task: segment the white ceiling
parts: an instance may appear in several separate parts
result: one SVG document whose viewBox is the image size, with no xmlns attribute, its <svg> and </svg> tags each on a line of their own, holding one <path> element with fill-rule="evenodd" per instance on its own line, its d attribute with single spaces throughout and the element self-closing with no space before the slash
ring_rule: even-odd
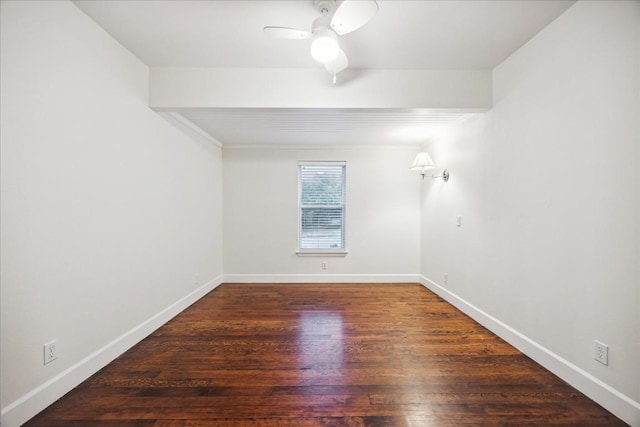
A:
<svg viewBox="0 0 640 427">
<path fill-rule="evenodd" d="M 311 0 L 125 0 L 74 0 L 76 5 L 130 51 L 151 67 L 276 68 L 322 68 L 310 58 L 307 40 L 278 40 L 266 38 L 261 30 L 265 25 L 284 26 L 308 30 L 318 14 Z M 575 1 L 545 0 L 438 0 L 378 0 L 379 11 L 371 21 L 357 31 L 340 37 L 341 46 L 349 58 L 350 69 L 493 69 L 568 8 Z M 362 110 L 226 109 L 211 109 L 181 113 L 186 117 L 226 145 L 312 143 L 332 144 L 355 143 L 414 144 L 418 138 L 406 136 L 423 132 L 423 139 L 440 130 L 449 122 L 459 119 L 460 114 L 414 110 L 366 111 Z"/>
<path fill-rule="evenodd" d="M 152 1 L 75 0 L 76 5 L 149 66 L 196 67 L 320 67 L 310 56 L 308 40 L 274 40 L 263 36 L 263 27 L 268 25 L 289 27 L 310 30 L 312 21 L 319 16 L 311 0 L 232 0 L 196 1 L 190 0 Z M 499 0 L 495 1 L 469 0 L 459 1 L 379 0 L 379 13 L 363 27 L 340 38 L 340 42 L 348 56 L 352 68 L 419 69 L 492 69 L 563 12 L 574 1 L 546 0 Z"/>
</svg>

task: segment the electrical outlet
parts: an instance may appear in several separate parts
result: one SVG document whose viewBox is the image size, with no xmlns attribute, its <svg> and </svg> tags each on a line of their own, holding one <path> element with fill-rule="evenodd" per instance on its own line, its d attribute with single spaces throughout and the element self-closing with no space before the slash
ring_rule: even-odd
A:
<svg viewBox="0 0 640 427">
<path fill-rule="evenodd" d="M 594 359 L 599 362 L 605 365 L 608 365 L 608 345 L 607 345 L 596 340 L 594 340 Z"/>
<path fill-rule="evenodd" d="M 50 342 L 43 345 L 43 357 L 44 357 L 43 361 L 45 365 L 57 359 L 57 341 L 55 340 Z"/>
<path fill-rule="evenodd" d="M 328 263 L 326 261 L 322 261 L 321 264 L 321 269 L 323 270 L 327 270 L 328 266 Z"/>
<path fill-rule="evenodd" d="M 449 280 L 448 273 L 444 273 L 443 278 L 443 282 L 445 285 L 448 284 L 448 278 Z"/>
</svg>

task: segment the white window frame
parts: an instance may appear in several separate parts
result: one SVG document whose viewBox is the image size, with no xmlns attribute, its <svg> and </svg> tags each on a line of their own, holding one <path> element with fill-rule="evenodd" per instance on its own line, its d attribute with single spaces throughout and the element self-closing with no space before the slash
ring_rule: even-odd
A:
<svg viewBox="0 0 640 427">
<path fill-rule="evenodd" d="M 297 166 L 298 170 L 298 241 L 296 254 L 299 256 L 345 256 L 349 253 L 346 247 L 346 167 L 346 161 L 299 161 Z M 325 206 L 319 205 L 302 205 L 302 175 L 301 177 L 302 166 L 343 166 L 342 185 L 342 203 L 340 206 L 342 210 L 342 222 L 341 226 L 342 236 L 342 247 L 338 248 L 301 248 L 302 238 L 302 214 L 303 208 L 334 208 L 339 207 L 336 205 Z"/>
</svg>

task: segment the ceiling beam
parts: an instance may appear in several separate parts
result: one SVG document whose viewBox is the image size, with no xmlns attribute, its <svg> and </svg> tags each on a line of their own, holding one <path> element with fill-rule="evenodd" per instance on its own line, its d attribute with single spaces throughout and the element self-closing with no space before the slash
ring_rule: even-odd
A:
<svg viewBox="0 0 640 427">
<path fill-rule="evenodd" d="M 150 69 L 149 105 L 157 111 L 180 111 L 205 108 L 301 108 L 424 109 L 451 109 L 460 112 L 482 112 L 492 108 L 492 79 L 490 70 L 346 70 L 338 75 L 337 85 L 332 83 L 332 78 L 324 69 L 264 68 L 259 69 L 239 68 L 182 68 L 156 67 Z"/>
</svg>

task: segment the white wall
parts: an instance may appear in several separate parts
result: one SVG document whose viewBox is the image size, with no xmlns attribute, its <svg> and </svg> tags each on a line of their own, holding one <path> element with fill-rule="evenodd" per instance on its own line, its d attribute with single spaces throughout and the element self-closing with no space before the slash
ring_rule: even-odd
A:
<svg viewBox="0 0 640 427">
<path fill-rule="evenodd" d="M 70 2 L 6 1 L 1 2 L 1 189 L 2 197 L 1 324 L 2 426 L 18 425 L 171 316 L 222 279 L 221 205 L 221 151 L 208 142 L 192 139 L 147 107 L 148 68 L 98 27 Z M 43 367 L 43 343 L 56 339 L 59 359 Z"/>
<path fill-rule="evenodd" d="M 633 425 L 640 425 L 640 212 L 640 1 L 583 1 L 577 3 L 502 64 L 494 70 L 494 109 L 489 113 L 468 118 L 441 140 L 428 146 L 435 162 L 452 170 L 450 183 L 425 181 L 422 196 L 422 241 L 421 270 L 430 286 L 476 314 L 481 313 L 521 338 L 524 347 L 530 346 L 530 354 L 578 386 Z M 594 338 L 609 345 L 609 366 L 600 365 L 592 356 Z M 456 215 L 462 215 L 462 228 L 455 227 Z M 449 273 L 449 285 L 443 285 L 443 273 Z"/>
<path fill-rule="evenodd" d="M 223 149 L 224 239 L 224 269 L 226 281 L 303 281 L 344 280 L 361 281 L 416 280 L 419 270 L 420 176 L 408 169 L 418 148 L 354 148 L 350 149 L 258 148 L 228 148 Z M 297 256 L 297 164 L 298 160 L 334 160 L 347 162 L 346 191 L 346 243 L 349 254 L 345 257 L 318 258 Z M 327 271 L 321 270 L 321 261 L 328 261 Z"/>
</svg>

